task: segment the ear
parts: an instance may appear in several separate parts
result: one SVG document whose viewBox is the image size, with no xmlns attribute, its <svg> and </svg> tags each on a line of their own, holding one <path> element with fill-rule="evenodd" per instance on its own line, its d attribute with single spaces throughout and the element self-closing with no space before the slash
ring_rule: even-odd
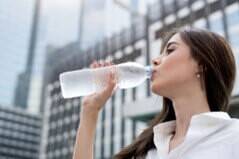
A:
<svg viewBox="0 0 239 159">
<path fill-rule="evenodd" d="M 198 64 L 197 69 L 197 71 L 195 72 L 202 74 L 204 71 L 204 66 L 202 64 Z"/>
<path fill-rule="evenodd" d="M 205 65 L 201 64 L 198 65 L 198 70 L 196 70 L 200 73 L 205 73 L 207 71 L 207 67 Z"/>
<path fill-rule="evenodd" d="M 199 65 L 198 67 L 200 68 L 198 68 L 200 73 L 202 73 L 204 71 L 203 66 L 204 65 Z"/>
</svg>

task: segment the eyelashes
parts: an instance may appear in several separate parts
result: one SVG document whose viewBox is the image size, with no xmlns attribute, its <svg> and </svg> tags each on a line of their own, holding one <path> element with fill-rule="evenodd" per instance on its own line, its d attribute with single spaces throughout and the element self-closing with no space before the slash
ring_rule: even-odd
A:
<svg viewBox="0 0 239 159">
<path fill-rule="evenodd" d="M 165 53 L 168 54 L 172 53 L 172 52 L 176 50 L 173 48 L 170 49 L 166 49 Z M 164 52 L 162 52 L 158 55 L 160 55 L 164 54 Z"/>
<path fill-rule="evenodd" d="M 172 53 L 174 50 L 175 49 L 168 49 L 166 50 L 167 54 L 168 54 Z"/>
</svg>

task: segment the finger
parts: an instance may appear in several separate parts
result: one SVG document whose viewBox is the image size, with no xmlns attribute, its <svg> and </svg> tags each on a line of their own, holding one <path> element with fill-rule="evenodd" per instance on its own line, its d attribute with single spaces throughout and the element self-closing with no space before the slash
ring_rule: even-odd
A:
<svg viewBox="0 0 239 159">
<path fill-rule="evenodd" d="M 108 62 L 106 61 L 104 62 L 103 63 L 104 68 L 105 67 L 108 66 Z"/>
<path fill-rule="evenodd" d="M 114 77 L 116 81 L 117 82 L 119 78 L 119 74 L 120 75 L 116 68 L 117 67 L 113 67 L 113 70 L 115 74 L 115 77 Z M 112 62 L 110 62 L 111 67 L 112 66 L 114 66 L 116 65 Z"/>
<path fill-rule="evenodd" d="M 108 61 L 106 62 L 105 62 L 104 66 L 112 66 L 112 63 Z"/>
<path fill-rule="evenodd" d="M 97 67 L 102 67 L 102 64 L 99 62 L 97 62 Z"/>
<path fill-rule="evenodd" d="M 96 66 L 96 61 L 95 59 L 91 65 L 91 68 L 95 68 Z"/>
<path fill-rule="evenodd" d="M 110 75 L 109 81 L 109 85 L 112 86 L 111 90 L 113 90 L 117 84 L 117 81 L 116 74 L 115 70 L 111 72 Z"/>
<path fill-rule="evenodd" d="M 93 68 L 96 68 L 100 67 L 100 64 L 97 60 L 95 63 L 95 67 Z"/>
<path fill-rule="evenodd" d="M 110 62 L 107 61 L 106 64 L 106 66 L 110 66 L 111 65 Z"/>
</svg>

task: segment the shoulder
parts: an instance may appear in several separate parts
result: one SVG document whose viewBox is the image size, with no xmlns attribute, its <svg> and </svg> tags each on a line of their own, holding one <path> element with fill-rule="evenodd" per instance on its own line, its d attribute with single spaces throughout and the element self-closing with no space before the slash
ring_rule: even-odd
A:
<svg viewBox="0 0 239 159">
<path fill-rule="evenodd" d="M 157 149 L 153 149 L 149 150 L 147 154 L 145 159 L 153 159 L 158 158 L 157 151 Z"/>
<path fill-rule="evenodd" d="M 239 141 L 239 119 L 234 118 L 230 118 L 232 119 L 228 120 L 227 124 L 225 125 L 224 129 L 221 130 L 226 137 L 231 138 L 235 141 L 237 141 L 235 142 Z"/>
<path fill-rule="evenodd" d="M 231 139 L 238 140 L 239 140 L 239 119 L 233 118 L 229 118 L 225 120 L 218 120 L 216 125 L 213 125 L 216 127 L 211 129 L 214 131 L 211 132 L 216 136 L 214 137 L 223 136 L 219 138 L 221 139 L 228 140 L 233 140 Z M 209 130 L 211 126 L 212 127 L 212 125 L 211 124 L 208 128 Z"/>
<path fill-rule="evenodd" d="M 239 134 L 239 119 L 233 118 L 231 118 L 228 122 L 228 128 L 233 132 L 238 132 Z"/>
<path fill-rule="evenodd" d="M 239 119 L 231 118 L 231 120 L 230 120 L 227 128 L 225 132 L 226 133 L 223 133 L 225 137 L 225 140 L 221 142 L 226 143 L 226 142 L 229 143 L 225 145 L 227 145 L 227 148 L 229 148 L 231 153 L 239 155 L 238 147 L 239 141 Z"/>
</svg>

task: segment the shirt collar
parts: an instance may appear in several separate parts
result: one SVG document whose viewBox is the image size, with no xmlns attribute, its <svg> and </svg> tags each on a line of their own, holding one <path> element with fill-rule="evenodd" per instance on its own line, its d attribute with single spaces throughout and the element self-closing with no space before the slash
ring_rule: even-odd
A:
<svg viewBox="0 0 239 159">
<path fill-rule="evenodd" d="M 190 143 L 195 143 L 199 141 L 205 136 L 213 132 L 218 129 L 223 125 L 225 125 L 229 119 L 231 119 L 229 115 L 225 112 L 218 111 L 216 112 L 209 112 L 197 114 L 192 116 L 187 134 L 184 140 L 184 142 L 177 147 L 174 149 L 176 149 L 186 142 L 190 141 Z M 154 143 L 157 149 L 158 153 L 158 155 L 164 158 L 168 155 L 169 142 L 172 136 L 172 133 L 175 131 L 176 121 L 174 120 L 170 121 L 157 124 L 153 129 L 154 135 Z"/>
<path fill-rule="evenodd" d="M 226 120 L 231 119 L 228 113 L 220 111 L 216 112 L 209 112 L 197 114 L 192 116 L 190 123 L 190 126 L 192 126 L 192 124 L 204 124 L 208 125 L 209 123 L 209 121 L 212 122 L 219 122 L 223 120 Z M 169 121 L 157 124 L 153 129 L 154 133 L 161 132 L 166 134 L 171 133 L 175 130 L 176 122 L 175 120 L 171 120 L 173 121 Z M 207 120 L 209 119 L 213 119 L 211 120 Z"/>
</svg>

